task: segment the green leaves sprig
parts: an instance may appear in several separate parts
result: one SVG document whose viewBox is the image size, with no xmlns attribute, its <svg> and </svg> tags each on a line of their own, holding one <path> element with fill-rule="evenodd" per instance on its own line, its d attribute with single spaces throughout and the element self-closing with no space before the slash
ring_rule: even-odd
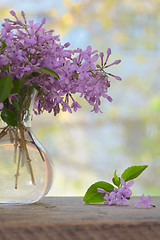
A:
<svg viewBox="0 0 160 240">
<path fill-rule="evenodd" d="M 112 179 L 113 185 L 109 183 L 104 181 L 100 181 L 95 183 L 90 186 L 85 195 L 83 199 L 84 202 L 88 204 L 91 203 L 99 203 L 104 202 L 104 199 L 105 193 L 99 193 L 97 190 L 97 188 L 99 188 L 103 189 L 107 192 L 112 192 L 116 186 L 117 187 L 120 188 L 121 186 L 121 178 L 123 178 L 125 182 L 127 182 L 136 178 L 149 166 L 147 165 L 142 165 L 140 166 L 132 166 L 127 168 L 121 175 L 121 177 L 118 177 L 117 174 L 117 170 L 115 170 L 114 175 L 114 176 Z"/>
<path fill-rule="evenodd" d="M 11 92 L 12 86 L 12 79 L 10 75 L 6 75 L 8 76 L 2 76 L 4 77 L 0 78 L 0 102 L 3 102 L 7 99 Z"/>
<path fill-rule="evenodd" d="M 23 76 L 21 79 L 17 79 L 12 80 L 11 75 L 9 74 L 0 78 L 0 103 L 2 102 L 4 103 L 4 107 L 2 111 L 1 112 L 1 117 L 3 121 L 9 125 L 13 126 L 17 126 L 18 122 L 17 113 L 19 111 L 22 104 L 23 98 L 24 100 L 24 95 L 26 95 L 26 90 L 25 92 L 26 87 L 25 82 L 29 79 L 33 77 L 38 77 L 42 74 L 46 74 L 52 76 L 56 79 L 59 79 L 59 75 L 54 71 L 46 67 L 41 67 L 39 71 L 40 72 L 34 72 L 29 75 L 25 74 Z M 41 89 L 41 87 L 36 83 L 32 82 L 32 87 L 36 89 L 37 90 L 39 94 L 46 95 Z M 17 98 L 17 101 L 13 101 L 11 105 L 8 99 L 10 94 L 16 94 Z M 1 50 L 3 50 L 6 46 L 5 42 L 0 41 L 2 42 L 0 49 Z M 48 79 L 47 77 L 46 80 Z"/>
</svg>

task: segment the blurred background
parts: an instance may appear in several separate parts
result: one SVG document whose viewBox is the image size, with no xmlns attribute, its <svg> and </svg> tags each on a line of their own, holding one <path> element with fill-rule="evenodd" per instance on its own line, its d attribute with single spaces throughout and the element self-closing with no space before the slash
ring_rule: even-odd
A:
<svg viewBox="0 0 160 240">
<path fill-rule="evenodd" d="M 53 187 L 48 195 L 57 196 L 83 196 L 90 185 L 99 180 L 110 181 L 112 178 L 114 170 L 117 169 L 117 174 L 121 174 L 124 169 L 130 166 L 148 164 L 148 168 L 135 182 L 133 189 L 134 195 L 148 194 L 153 195 L 160 195 L 160 81 L 159 77 L 160 73 L 160 0 L 75 0 L 29 0 L 25 1 L 17 0 L 0 0 L 0 22 L 2 23 L 4 18 L 10 17 L 9 11 L 12 9 L 18 13 L 22 10 L 26 12 L 27 19 L 33 19 L 38 23 L 43 17 L 47 17 L 46 29 L 54 29 L 56 34 L 60 34 L 62 43 L 69 41 L 71 44 L 71 48 L 86 48 L 89 44 L 99 51 L 106 51 L 109 46 L 112 50 L 112 54 L 110 58 L 110 63 L 116 59 L 122 59 L 121 64 L 109 70 L 122 77 L 123 81 L 120 82 L 111 78 L 110 96 L 114 99 L 112 103 L 104 100 L 101 107 L 102 113 L 95 114 L 90 112 L 91 108 L 81 98 L 80 101 L 82 107 L 77 113 L 61 113 L 56 117 L 52 114 L 45 113 L 39 116 L 35 116 L 33 122 L 33 131 L 42 144 L 46 147 L 52 158 L 55 170 Z"/>
</svg>

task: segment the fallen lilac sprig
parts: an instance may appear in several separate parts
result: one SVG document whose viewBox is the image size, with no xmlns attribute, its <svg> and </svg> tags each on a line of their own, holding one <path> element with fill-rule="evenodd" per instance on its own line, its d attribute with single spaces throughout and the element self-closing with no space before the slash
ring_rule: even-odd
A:
<svg viewBox="0 0 160 240">
<path fill-rule="evenodd" d="M 114 176 L 112 180 L 113 184 L 104 181 L 100 181 L 93 184 L 90 187 L 87 191 L 83 199 L 84 203 L 102 203 L 106 204 L 110 206 L 114 205 L 118 205 L 122 204 L 127 206 L 129 203 L 130 197 L 132 196 L 132 192 L 130 188 L 134 184 L 134 180 L 132 180 L 136 178 L 149 166 L 145 165 L 141 165 L 143 166 L 133 166 L 128 168 L 122 173 L 121 177 L 118 177 L 116 171 L 114 172 Z M 152 207 L 150 206 L 155 207 L 154 205 L 150 204 L 151 198 L 149 195 L 145 199 L 143 194 L 141 200 L 135 204 L 135 207 L 139 207 L 142 203 L 146 208 Z"/>
<path fill-rule="evenodd" d="M 102 189 L 98 188 L 97 189 L 98 192 L 101 193 L 105 193 L 104 200 L 104 204 L 113 205 L 120 205 L 121 203 L 126 206 L 129 205 L 129 200 L 132 195 L 132 191 L 128 188 L 130 187 L 134 184 L 134 180 L 132 180 L 127 183 L 125 182 L 123 178 L 121 178 L 121 181 L 122 187 L 118 188 L 114 188 L 114 191 L 109 193 Z M 150 195 L 144 197 L 144 193 L 141 197 L 141 201 L 137 201 L 135 205 L 135 208 L 137 208 L 142 205 L 144 205 L 145 208 L 155 207 L 155 205 L 150 204 L 151 199 Z"/>
</svg>

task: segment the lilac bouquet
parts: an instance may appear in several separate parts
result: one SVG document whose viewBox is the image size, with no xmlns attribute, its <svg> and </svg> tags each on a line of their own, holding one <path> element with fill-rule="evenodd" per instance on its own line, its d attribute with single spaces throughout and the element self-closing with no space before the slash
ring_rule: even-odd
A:
<svg viewBox="0 0 160 240">
<path fill-rule="evenodd" d="M 80 98 L 84 98 L 92 107 L 92 111 L 96 113 L 100 111 L 101 97 L 106 98 L 111 103 L 112 99 L 108 94 L 108 89 L 110 86 L 109 76 L 113 77 L 118 80 L 122 79 L 107 71 L 110 66 L 119 64 L 122 60 L 117 60 L 112 63 L 107 63 L 112 50 L 109 47 L 105 58 L 103 51 L 99 54 L 89 46 L 84 50 L 79 48 L 75 49 L 68 49 L 70 43 L 61 44 L 59 35 L 53 35 L 54 30 L 46 31 L 43 26 L 46 21 L 44 17 L 40 23 L 36 23 L 32 20 L 27 22 L 24 12 L 21 12 L 22 19 L 21 21 L 13 10 L 9 11 L 15 20 L 5 19 L 0 32 L 0 109 L 1 119 L 6 125 L 0 133 L 0 139 L 4 137 L 9 132 L 12 141 L 15 147 L 15 160 L 16 158 L 18 144 L 20 144 L 20 151 L 25 152 L 33 183 L 34 181 L 31 164 L 31 161 L 25 141 L 25 134 L 28 133 L 31 140 L 36 146 L 39 152 L 39 149 L 31 134 L 29 129 L 25 126 L 25 120 L 31 116 L 29 110 L 33 99 L 35 99 L 34 104 L 34 114 L 41 114 L 45 110 L 49 112 L 53 112 L 55 116 L 61 111 L 67 111 L 71 113 L 81 107 L 75 99 L 74 95 L 79 94 Z"/>
<path fill-rule="evenodd" d="M 67 42 L 63 46 L 60 42 L 59 36 L 53 34 L 53 30 L 47 31 L 42 27 L 45 23 L 45 17 L 40 23 L 36 23 L 32 20 L 27 23 L 24 12 L 21 13 L 24 22 L 18 19 L 15 12 L 11 11 L 11 15 L 15 17 L 15 21 L 6 18 L 3 24 L 0 35 L 0 107 L 2 119 L 8 124 L 14 126 L 18 126 L 18 121 L 22 120 L 20 114 L 19 107 L 27 108 L 23 103 L 26 93 L 31 92 L 30 88 L 38 90 L 38 93 L 35 104 L 35 113 L 41 114 L 44 110 L 50 112 L 54 111 L 54 115 L 57 115 L 61 110 L 70 112 L 75 111 L 82 106 L 74 99 L 73 95 L 78 93 L 93 107 L 92 111 L 96 112 L 101 111 L 99 107 L 101 103 L 100 97 L 105 98 L 110 101 L 113 99 L 108 95 L 108 89 L 110 85 L 109 75 L 117 79 L 117 80 L 121 80 L 121 78 L 105 71 L 111 66 L 120 63 L 121 61 L 117 60 L 110 64 L 108 64 L 108 59 L 111 53 L 111 48 L 108 49 L 105 60 L 103 51 L 99 54 L 89 46 L 84 50 L 78 48 L 73 50 L 66 49 L 71 45 Z M 11 123 L 6 117 L 10 110 L 14 116 L 14 119 Z M 99 59 L 101 64 L 95 64 Z M 25 87 L 26 91 L 22 91 Z"/>
</svg>

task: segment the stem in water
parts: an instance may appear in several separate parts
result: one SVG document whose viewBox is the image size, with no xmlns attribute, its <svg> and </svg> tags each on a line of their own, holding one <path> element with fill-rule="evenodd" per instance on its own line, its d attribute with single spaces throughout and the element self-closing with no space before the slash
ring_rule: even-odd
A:
<svg viewBox="0 0 160 240">
<path fill-rule="evenodd" d="M 21 147 L 24 148 L 26 154 L 27 162 L 31 176 L 32 183 L 35 185 L 35 181 L 33 172 L 31 162 L 31 160 L 29 156 L 28 150 L 26 144 L 24 133 L 25 130 L 24 129 L 23 125 L 19 124 L 19 127 L 18 125 L 21 137 Z"/>
</svg>

